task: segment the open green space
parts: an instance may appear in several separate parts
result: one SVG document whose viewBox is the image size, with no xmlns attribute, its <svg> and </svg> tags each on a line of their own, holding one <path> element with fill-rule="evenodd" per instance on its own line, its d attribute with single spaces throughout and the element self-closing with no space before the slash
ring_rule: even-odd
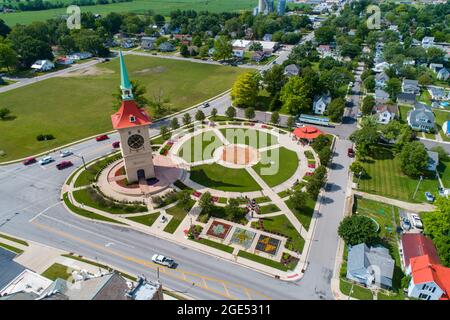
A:
<svg viewBox="0 0 450 320">
<path fill-rule="evenodd" d="M 204 238 L 199 238 L 201 239 L 193 239 L 193 241 L 209 246 L 217 249 L 231 254 L 233 252 L 234 248 L 230 246 L 220 243 Z"/>
<path fill-rule="evenodd" d="M 0 121 L 0 131 L 2 135 L 0 142 L 0 149 L 6 154 L 0 160 L 5 161 L 11 160 L 42 152 L 84 138 L 112 130 L 110 116 L 120 105 L 113 106 L 113 95 L 117 92 L 120 81 L 120 76 L 118 59 L 114 59 L 109 62 L 92 67 L 97 75 L 57 77 L 38 82 L 0 94 L 1 105 L 11 110 L 12 119 Z M 231 87 L 235 79 L 245 69 L 175 60 L 128 55 L 125 59 L 131 80 L 138 80 L 147 89 L 146 98 L 151 99 L 162 93 L 164 99 L 170 99 L 170 112 L 175 112 L 186 108 L 217 95 Z M 43 133 L 55 135 L 55 140 L 37 141 L 36 136 Z M 155 118 L 154 108 L 148 108 L 149 113 Z"/>
<path fill-rule="evenodd" d="M 20 244 L 26 246 L 28 246 L 28 243 L 26 241 L 13 237 L 3 234 L 0 233 L 0 238 L 3 238 Z"/>
<path fill-rule="evenodd" d="M 130 213 L 147 212 L 148 208 L 144 205 L 140 204 L 125 204 L 110 200 L 104 197 L 93 188 L 89 187 L 84 189 L 73 191 L 73 196 L 76 201 L 81 204 L 100 210 L 113 214 L 123 214 Z"/>
<path fill-rule="evenodd" d="M 372 157 L 362 163 L 367 172 L 367 176 L 363 177 L 359 180 L 358 189 L 362 191 L 387 197 L 412 202 L 426 202 L 424 193 L 427 191 L 436 194 L 438 186 L 438 181 L 434 172 L 429 172 L 420 184 L 415 199 L 413 197 L 419 181 L 403 174 L 401 167 L 401 163 L 399 158 L 394 156 L 391 148 L 381 146 L 377 146 L 373 153 Z M 448 165 L 440 165 L 437 170 L 442 174 L 447 175 L 450 168 Z M 359 178 L 355 177 L 355 183 Z"/>
<path fill-rule="evenodd" d="M 273 204 L 267 204 L 269 205 L 262 206 L 261 205 L 259 214 L 267 214 L 276 212 L 280 211 L 280 209 L 277 205 Z"/>
<path fill-rule="evenodd" d="M 127 217 L 127 219 L 143 224 L 150 227 L 150 226 L 154 225 L 153 224 L 159 216 L 160 214 L 160 212 L 156 212 L 151 214 L 138 216 L 131 217 Z"/>
<path fill-rule="evenodd" d="M 179 205 L 178 204 L 166 210 L 167 214 L 171 214 L 172 218 L 169 222 L 164 229 L 164 231 L 170 233 L 174 233 L 182 221 L 195 203 L 195 201 L 191 199 L 188 206 L 187 205 L 187 209 L 185 209 Z"/>
<path fill-rule="evenodd" d="M 297 231 L 288 218 L 284 215 L 279 215 L 261 219 L 265 231 L 271 233 L 284 236 L 289 239 L 286 244 L 287 249 L 298 252 L 302 252 L 304 245 L 305 241 Z"/>
<path fill-rule="evenodd" d="M 52 265 L 40 275 L 53 281 L 59 278 L 66 280 L 71 276 L 71 273 L 67 270 L 70 269 L 66 266 L 58 263 L 55 263 Z"/>
<path fill-rule="evenodd" d="M 254 148 L 261 148 L 273 145 L 278 143 L 278 138 L 271 134 L 261 131 L 252 129 L 238 128 L 223 128 L 219 129 L 222 134 L 230 143 L 235 144 L 239 144 L 246 145 L 250 146 Z"/>
<path fill-rule="evenodd" d="M 125 224 L 123 223 L 118 221 L 95 213 L 90 211 L 79 208 L 72 204 L 69 199 L 67 193 L 63 194 L 63 199 L 65 204 L 69 209 L 71 211 L 74 213 L 87 218 L 91 219 L 120 224 Z"/>
<path fill-rule="evenodd" d="M 295 173 L 299 164 L 299 160 L 296 152 L 290 150 L 284 147 L 281 147 L 276 149 L 272 149 L 265 151 L 260 154 L 261 158 L 259 162 L 252 167 L 264 181 L 271 187 L 277 186 L 292 177 Z"/>
<path fill-rule="evenodd" d="M 307 200 L 306 205 L 302 210 L 298 210 L 294 205 L 293 201 L 290 199 L 286 200 L 285 203 L 294 214 L 300 222 L 304 228 L 308 230 L 310 225 L 316 201 L 308 196 Z"/>
<path fill-rule="evenodd" d="M 113 162 L 121 158 L 121 153 L 116 153 L 103 159 L 102 159 L 91 165 L 87 166 L 87 170 L 83 170 L 77 178 L 74 183 L 75 188 L 88 185 L 96 181 L 97 175 L 107 166 Z M 73 179 L 73 176 L 69 177 Z"/>
<path fill-rule="evenodd" d="M 179 149 L 178 156 L 182 157 L 185 161 L 190 162 L 194 162 L 212 159 L 214 151 L 223 144 L 217 135 L 212 131 L 213 130 L 201 133 L 194 136 L 183 144 Z"/>
<path fill-rule="evenodd" d="M 340 282 L 340 291 L 344 294 L 360 300 L 373 300 L 373 295 L 372 291 L 356 284 L 352 286 L 352 283 L 349 282 L 341 279 Z"/>
<path fill-rule="evenodd" d="M 133 0 L 132 2 L 114 3 L 102 5 L 86 6 L 81 7 L 82 12 L 91 12 L 97 14 L 106 15 L 111 12 L 131 12 L 141 14 L 152 9 L 155 13 L 169 16 L 170 12 L 177 9 L 184 10 L 209 11 L 212 12 L 223 12 L 247 10 L 251 10 L 257 3 L 253 0 L 163 0 Z M 8 25 L 12 26 L 18 23 L 25 24 L 29 24 L 34 21 L 44 21 L 51 18 L 59 17 L 66 14 L 66 7 L 62 8 L 36 11 L 29 11 L 3 14 L 2 18 Z M 49 2 L 57 2 L 70 3 L 67 0 L 49 0 Z"/>
<path fill-rule="evenodd" d="M 1 247 L 8 250 L 13 252 L 17 254 L 19 254 L 23 253 L 23 250 L 20 249 L 10 245 L 0 242 L 0 247 Z"/>
<path fill-rule="evenodd" d="M 239 257 L 245 258 L 252 261 L 269 266 L 270 267 L 278 269 L 284 271 L 289 271 L 288 267 L 279 262 L 266 258 L 262 257 L 258 255 L 246 252 L 247 251 L 240 250 L 238 254 Z"/>
<path fill-rule="evenodd" d="M 217 164 L 208 164 L 196 166 L 191 168 L 190 179 L 195 182 L 200 184 L 206 187 L 223 191 L 244 192 L 259 191 L 261 188 L 245 169 L 237 169 L 227 168 Z"/>
</svg>

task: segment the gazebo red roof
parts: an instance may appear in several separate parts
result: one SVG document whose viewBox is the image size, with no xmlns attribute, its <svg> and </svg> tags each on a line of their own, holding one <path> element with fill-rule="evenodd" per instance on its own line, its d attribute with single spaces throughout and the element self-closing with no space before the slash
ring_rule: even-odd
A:
<svg viewBox="0 0 450 320">
<path fill-rule="evenodd" d="M 148 114 L 142 109 L 138 108 L 134 100 L 123 100 L 119 111 L 111 116 L 112 124 L 114 129 L 120 129 L 134 127 L 139 126 L 148 125 L 152 123 Z"/>
<path fill-rule="evenodd" d="M 316 128 L 311 126 L 306 126 L 304 127 L 296 128 L 293 132 L 294 135 L 299 138 L 304 139 L 314 139 L 318 137 L 319 135 L 323 134 L 323 132 Z"/>
</svg>

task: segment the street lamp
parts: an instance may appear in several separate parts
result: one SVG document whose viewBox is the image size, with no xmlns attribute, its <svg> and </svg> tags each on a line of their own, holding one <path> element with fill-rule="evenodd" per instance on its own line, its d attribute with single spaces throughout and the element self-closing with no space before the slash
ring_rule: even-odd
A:
<svg viewBox="0 0 450 320">
<path fill-rule="evenodd" d="M 84 158 L 84 156 L 80 155 L 82 156 L 75 154 L 73 154 L 74 156 L 81 159 L 83 164 L 84 169 L 87 170 Z"/>
<path fill-rule="evenodd" d="M 421 174 L 416 188 L 416 189 L 414 193 L 413 198 L 414 199 L 419 188 L 420 183 L 423 179 L 423 177 Z"/>
</svg>

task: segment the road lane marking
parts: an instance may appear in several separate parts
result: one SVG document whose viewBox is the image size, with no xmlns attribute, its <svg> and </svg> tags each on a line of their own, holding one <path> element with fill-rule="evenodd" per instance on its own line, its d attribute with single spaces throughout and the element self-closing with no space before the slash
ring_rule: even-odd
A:
<svg viewBox="0 0 450 320">
<path fill-rule="evenodd" d="M 89 241 L 67 233 L 53 228 L 35 221 L 31 223 L 35 225 L 39 228 L 47 230 L 51 232 L 76 241 L 110 254 L 123 259 L 129 261 L 139 264 L 154 270 L 160 267 L 160 272 L 164 270 L 163 272 L 168 276 L 185 282 L 192 283 L 192 281 L 184 280 L 183 273 L 197 277 L 201 279 L 204 278 L 205 280 L 209 279 L 218 283 L 222 283 L 225 289 L 225 284 L 230 282 L 203 276 L 194 274 L 194 273 L 176 269 L 176 270 L 170 269 L 170 272 L 165 272 L 168 268 L 161 268 L 161 266 L 151 262 L 133 257 L 125 255 L 113 250 Z M 229 299 L 237 299 L 234 297 L 223 293 L 205 286 L 203 284 L 199 285 L 194 283 L 196 287 L 198 287 L 206 291 L 208 291 Z M 259 295 L 268 299 L 272 299 L 265 295 L 255 291 L 255 293 Z M 233 286 L 244 288 L 243 286 L 239 285 L 233 284 Z M 254 290 L 248 289 L 250 291 Z"/>
<path fill-rule="evenodd" d="M 63 202 L 59 201 L 50 206 L 46 208 L 40 212 L 28 221 L 31 222 L 32 222 L 41 215 L 43 214 L 52 208 L 60 204 L 63 204 L 61 203 Z"/>
</svg>

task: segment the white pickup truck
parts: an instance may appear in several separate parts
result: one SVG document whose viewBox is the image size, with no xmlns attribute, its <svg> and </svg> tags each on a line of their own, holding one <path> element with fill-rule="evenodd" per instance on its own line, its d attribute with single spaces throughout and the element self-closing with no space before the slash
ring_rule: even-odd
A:
<svg viewBox="0 0 450 320">
<path fill-rule="evenodd" d="M 174 260 L 169 258 L 162 255 L 155 254 L 154 256 L 153 254 L 152 260 L 154 263 L 169 267 L 169 268 L 173 268 L 175 265 L 175 264 Z"/>
</svg>

